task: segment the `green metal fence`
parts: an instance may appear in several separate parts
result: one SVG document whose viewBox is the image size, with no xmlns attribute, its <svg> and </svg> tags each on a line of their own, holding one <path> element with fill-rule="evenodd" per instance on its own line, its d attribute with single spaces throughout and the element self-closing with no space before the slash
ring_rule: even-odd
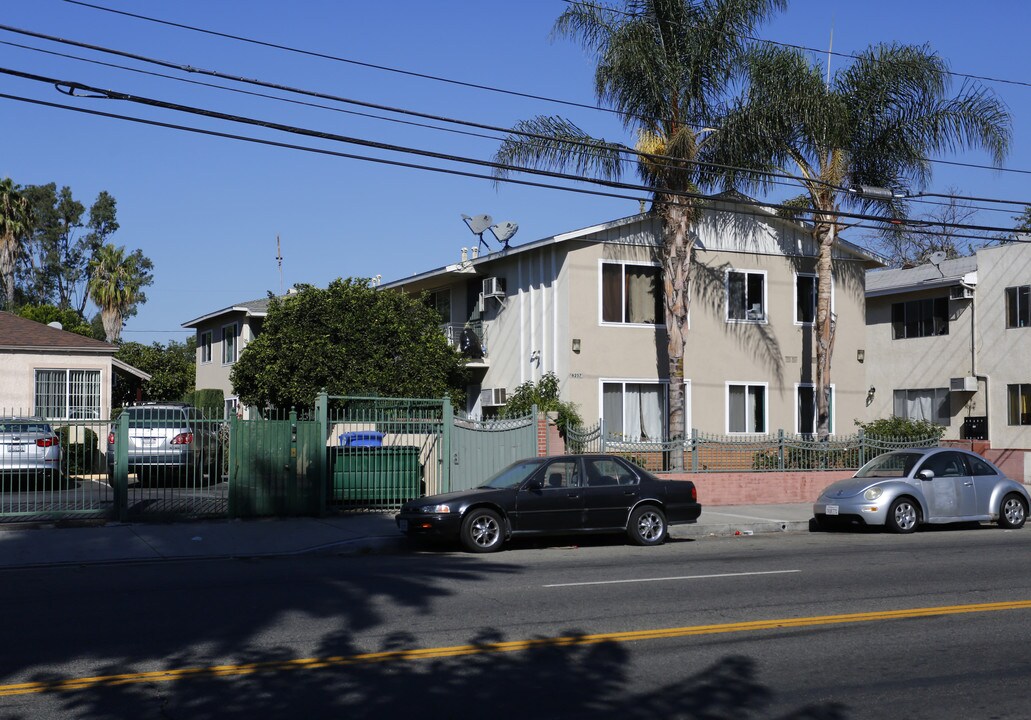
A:
<svg viewBox="0 0 1031 720">
<path fill-rule="evenodd" d="M 385 510 L 397 508 L 406 500 L 447 490 L 449 486 L 449 470 L 448 463 L 452 418 L 451 402 L 446 399 L 429 399 L 331 396 L 321 394 L 316 402 L 316 415 L 326 418 L 325 447 L 328 482 L 327 505 L 328 509 L 367 510 Z"/>
<path fill-rule="evenodd" d="M 857 469 L 877 455 L 897 449 L 916 447 L 935 447 L 940 443 L 937 437 L 913 439 L 869 436 L 861 432 L 850 436 L 832 436 L 823 442 L 810 436 L 789 434 L 779 431 L 774 435 L 727 436 L 701 433 L 695 430 L 685 442 L 636 442 L 606 437 L 603 421 L 594 426 L 569 430 L 567 437 L 567 450 L 572 453 L 605 452 L 623 455 L 640 466 L 651 471 L 665 471 L 673 467 L 674 453 L 681 453 L 682 467 L 686 472 L 771 472 L 842 469 Z"/>
</svg>

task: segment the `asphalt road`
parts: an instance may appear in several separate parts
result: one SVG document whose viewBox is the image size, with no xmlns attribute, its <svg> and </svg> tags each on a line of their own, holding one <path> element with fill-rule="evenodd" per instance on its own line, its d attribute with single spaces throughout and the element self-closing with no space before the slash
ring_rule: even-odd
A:
<svg viewBox="0 0 1031 720">
<path fill-rule="evenodd" d="M 638 548 L 603 539 L 584 545 L 522 543 L 491 557 L 439 551 L 406 554 L 126 565 L 0 572 L 4 651 L 0 657 L 0 718 L 396 718 L 787 718 L 817 720 L 864 718 L 1029 718 L 1031 575 L 1027 570 L 1031 530 L 939 529 L 902 537 L 877 533 L 789 534 L 673 542 L 658 548 Z"/>
</svg>

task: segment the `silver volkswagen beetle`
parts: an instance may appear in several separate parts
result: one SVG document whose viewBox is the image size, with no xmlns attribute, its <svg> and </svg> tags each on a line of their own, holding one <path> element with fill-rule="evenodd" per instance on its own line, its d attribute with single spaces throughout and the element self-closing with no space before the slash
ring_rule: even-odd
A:
<svg viewBox="0 0 1031 720">
<path fill-rule="evenodd" d="M 1001 528 L 1020 529 L 1026 521 L 1031 497 L 1023 485 L 1009 478 L 987 460 L 971 452 L 949 448 L 925 448 L 901 450 L 883 454 L 868 462 L 851 478 L 835 482 L 824 490 L 814 505 L 815 522 L 820 528 L 836 525 L 882 525 L 897 533 L 911 533 L 920 525 L 970 521 L 997 522 Z"/>
</svg>

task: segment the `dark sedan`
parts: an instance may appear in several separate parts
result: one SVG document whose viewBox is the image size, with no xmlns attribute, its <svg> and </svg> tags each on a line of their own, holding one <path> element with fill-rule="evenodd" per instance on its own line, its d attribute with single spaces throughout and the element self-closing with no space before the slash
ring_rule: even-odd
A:
<svg viewBox="0 0 1031 720">
<path fill-rule="evenodd" d="M 399 529 L 409 537 L 457 539 L 471 552 L 491 552 L 499 550 L 506 540 L 518 536 L 588 533 L 626 533 L 632 542 L 645 546 L 661 544 L 667 537 L 669 525 L 695 522 L 701 513 L 694 484 L 689 481 L 661 480 L 619 456 L 605 455 L 582 455 L 524 459 L 508 466 L 475 489 L 419 498 L 405 503 L 396 518 Z"/>
</svg>

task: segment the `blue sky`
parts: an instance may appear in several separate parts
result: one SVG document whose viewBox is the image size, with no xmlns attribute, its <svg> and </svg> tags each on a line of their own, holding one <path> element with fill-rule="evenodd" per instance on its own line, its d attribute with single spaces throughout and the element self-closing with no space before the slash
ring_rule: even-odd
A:
<svg viewBox="0 0 1031 720">
<path fill-rule="evenodd" d="M 23 184 L 66 184 L 87 207 L 102 189 L 116 197 L 121 228 L 112 240 L 131 249 L 139 247 L 155 262 L 155 281 L 139 314 L 127 323 L 123 339 L 144 342 L 186 339 L 181 322 L 280 289 L 275 237 L 282 242 L 284 287 L 303 282 L 323 286 L 336 277 L 358 276 L 397 279 L 457 261 L 461 248 L 476 243 L 459 216 L 483 213 L 520 223 L 514 245 L 638 212 L 638 203 L 516 186 L 496 187 L 490 182 L 202 136 L 0 99 L 0 174 Z M 557 0 L 360 3 L 349 0 L 299 0 L 289 3 L 260 0 L 94 0 L 107 7 L 359 61 L 593 105 L 592 59 L 568 39 L 550 40 L 551 25 L 567 4 Z M 559 113 L 605 139 L 632 142 L 611 113 L 488 92 L 252 45 L 116 15 L 56 0 L 3 4 L 1 24 L 188 65 L 371 102 L 505 127 L 539 113 Z M 930 43 L 959 72 L 1029 83 L 1031 4 L 1018 0 L 988 2 L 869 0 L 863 3 L 828 0 L 791 0 L 788 11 L 759 32 L 765 39 L 826 49 L 832 33 L 835 52 L 855 52 L 874 42 Z M 0 45 L 0 66 L 139 95 L 367 139 L 483 159 L 492 157 L 498 142 L 232 93 Z M 930 191 L 1029 201 L 1031 86 L 990 82 L 1014 116 L 1014 143 L 1006 167 L 1025 173 L 937 166 Z M 419 164 L 454 167 L 443 162 L 277 133 L 108 100 L 69 98 L 42 84 L 0 75 L 2 93 L 138 117 Z M 179 73 L 0 31 L 0 40 L 186 77 Z M 978 224 L 1012 226 L 1011 212 L 980 213 Z M 984 154 L 970 153 L 947 159 L 988 165 Z"/>
</svg>

